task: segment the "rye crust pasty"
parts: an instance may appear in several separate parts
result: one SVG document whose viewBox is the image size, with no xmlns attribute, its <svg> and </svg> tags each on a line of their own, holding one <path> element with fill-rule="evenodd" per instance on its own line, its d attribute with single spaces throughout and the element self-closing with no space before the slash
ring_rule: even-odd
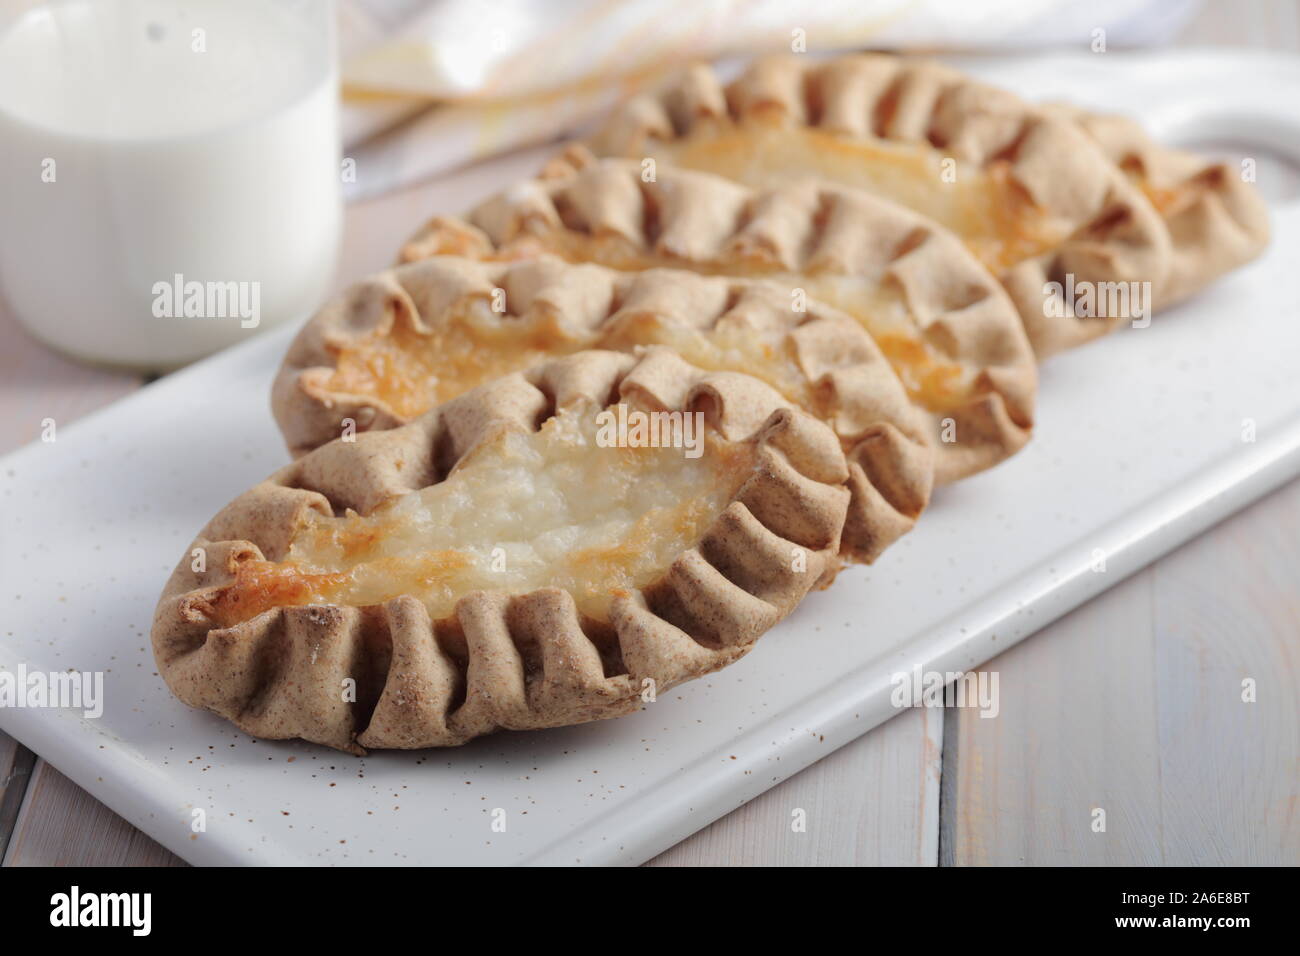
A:
<svg viewBox="0 0 1300 956">
<path fill-rule="evenodd" d="M 496 730 L 553 727 L 627 714 L 670 686 L 718 669 L 740 657 L 815 586 L 833 579 L 849 497 L 849 470 L 835 433 L 754 377 L 696 369 L 665 348 L 639 354 L 587 350 L 496 379 L 393 429 L 337 440 L 297 460 L 227 505 L 200 533 L 165 586 L 151 635 L 160 673 L 182 702 L 217 713 L 259 738 L 301 738 L 344 750 L 451 746 Z M 681 442 L 650 445 L 645 421 L 674 420 Z"/>
<path fill-rule="evenodd" d="M 809 176 L 872 192 L 918 211 L 953 231 L 1002 282 L 1017 307 L 1039 358 L 1084 343 L 1126 323 L 1130 316 L 1081 316 L 1059 299 L 1069 274 L 1078 283 L 1149 282 L 1154 300 L 1161 301 L 1172 264 L 1171 232 L 1150 201 L 1076 123 L 937 63 L 885 54 L 857 54 L 826 61 L 791 55 L 756 59 L 739 79 L 725 86 L 708 65 L 697 65 L 660 90 L 633 98 L 616 110 L 590 144 L 599 155 L 644 158 L 714 173 L 760 188 Z"/>
<path fill-rule="evenodd" d="M 1192 153 L 1153 142 L 1139 124 L 1123 116 L 1092 113 L 1073 107 L 1054 104 L 1047 108 L 1077 124 L 1128 177 L 1156 208 L 1170 235 L 1173 261 L 1155 306 L 1170 306 L 1192 295 L 1230 271 L 1258 257 L 1268 244 L 1270 232 L 1266 205 L 1257 190 L 1243 178 L 1243 170 L 1222 162 L 1211 162 Z"/>
<path fill-rule="evenodd" d="M 519 184 L 483 202 L 463 220 L 436 216 L 401 248 L 403 262 L 448 253 L 489 260 L 512 260 L 545 254 L 627 270 L 664 267 L 778 283 L 789 297 L 802 293 L 853 315 L 886 355 L 928 428 L 940 484 L 992 467 L 1022 447 L 1031 435 L 1037 378 L 1035 360 L 1014 306 L 1000 285 L 949 231 L 905 208 L 860 191 L 809 180 L 757 190 L 711 175 L 661 164 L 648 179 L 641 164 L 626 160 L 596 160 L 579 147 L 552 162 L 538 179 Z"/>
<path fill-rule="evenodd" d="M 788 290 L 775 285 L 661 269 L 628 273 L 541 256 L 508 262 L 485 262 L 440 256 L 401 266 L 358 282 L 314 317 L 293 342 L 273 386 L 272 408 L 291 449 L 298 455 L 352 430 L 377 430 L 396 427 L 490 379 L 560 355 L 594 347 L 632 352 L 645 345 L 665 345 L 699 367 L 744 372 L 766 382 L 793 404 L 827 423 L 839 438 L 849 463 L 852 500 L 842 544 L 846 558 L 869 563 L 912 526 L 928 502 L 935 467 L 929 424 L 912 402 L 880 349 L 851 317 L 811 299 L 794 309 Z"/>
</svg>

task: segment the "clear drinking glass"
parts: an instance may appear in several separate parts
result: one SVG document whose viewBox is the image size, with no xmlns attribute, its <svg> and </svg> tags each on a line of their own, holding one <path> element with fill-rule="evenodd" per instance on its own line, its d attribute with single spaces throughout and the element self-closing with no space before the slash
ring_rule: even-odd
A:
<svg viewBox="0 0 1300 956">
<path fill-rule="evenodd" d="M 12 0 L 0 26 L 0 293 L 23 324 L 48 345 L 83 360 L 140 368 L 171 368 L 257 333 L 259 329 L 308 315 L 329 291 L 335 265 L 341 221 L 337 78 L 332 0 L 51 0 L 14 12 Z"/>
</svg>

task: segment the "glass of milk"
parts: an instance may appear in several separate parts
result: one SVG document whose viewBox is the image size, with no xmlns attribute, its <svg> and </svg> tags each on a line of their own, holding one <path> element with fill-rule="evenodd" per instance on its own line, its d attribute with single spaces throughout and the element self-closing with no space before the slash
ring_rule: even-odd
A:
<svg viewBox="0 0 1300 956">
<path fill-rule="evenodd" d="M 255 334 L 260 329 L 309 315 L 331 288 L 341 222 L 339 136 L 333 10 L 331 0 L 51 0 L 0 22 L 0 294 L 22 323 L 43 342 L 78 359 L 135 368 L 167 370 Z"/>
</svg>

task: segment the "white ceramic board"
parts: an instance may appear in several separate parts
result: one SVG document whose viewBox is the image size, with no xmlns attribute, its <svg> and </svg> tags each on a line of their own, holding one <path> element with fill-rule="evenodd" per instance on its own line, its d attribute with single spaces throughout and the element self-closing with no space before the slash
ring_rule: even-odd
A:
<svg viewBox="0 0 1300 956">
<path fill-rule="evenodd" d="M 166 576 L 198 528 L 217 508 L 285 460 L 267 409 L 267 388 L 290 332 L 273 333 L 183 371 L 0 462 L 0 668 L 105 670 L 107 699 L 103 717 L 87 721 L 76 711 L 0 708 L 0 726 L 187 861 L 212 864 L 635 863 L 650 857 L 891 716 L 889 675 L 915 666 L 947 672 L 979 664 L 1242 505 L 1300 473 L 1300 205 L 1283 197 L 1274 204 L 1275 237 L 1268 256 L 1154 322 L 1053 360 L 1044 368 L 1038 436 L 1013 462 L 940 493 L 924 521 L 873 567 L 848 570 L 828 592 L 815 594 L 740 664 L 672 692 L 629 718 L 552 732 L 494 736 L 453 751 L 386 753 L 358 759 L 304 744 L 255 742 L 224 722 L 176 703 L 155 673 L 147 635 L 153 606 Z M 974 62 L 973 68 L 1036 98 L 1057 97 L 1138 113 L 1160 134 L 1242 144 L 1259 155 L 1265 194 L 1285 193 L 1300 152 L 1300 64 L 1280 58 L 1181 53 L 1131 57 L 1117 54 Z M 190 831 L 195 807 L 206 811 L 206 832 Z M 1245 419 L 1255 421 L 1256 441 L 1242 441 Z M 491 828 L 496 809 L 505 810 L 506 832 Z M 1097 548 L 1107 556 L 1105 572 L 1091 570 Z"/>
</svg>

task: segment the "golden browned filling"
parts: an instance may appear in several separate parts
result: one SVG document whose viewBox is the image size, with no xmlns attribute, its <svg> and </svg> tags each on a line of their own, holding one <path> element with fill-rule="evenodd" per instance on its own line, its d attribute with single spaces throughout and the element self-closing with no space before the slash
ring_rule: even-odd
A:
<svg viewBox="0 0 1300 956">
<path fill-rule="evenodd" d="M 914 336 L 888 333 L 875 335 L 876 342 L 900 379 L 909 396 L 927 410 L 939 413 L 954 411 L 970 399 L 972 393 L 971 374 L 962 366 L 935 359 L 934 351 L 925 343 Z"/>
<path fill-rule="evenodd" d="M 720 175 L 755 188 L 773 187 L 812 175 L 886 198 L 933 218 L 961 237 L 985 265 L 996 273 L 1058 246 L 1070 230 L 1049 220 L 1010 176 L 1010 162 L 996 161 L 979 170 L 959 163 L 954 176 L 948 175 L 940 149 L 877 139 L 851 138 L 816 129 L 796 129 L 750 124 L 743 129 L 725 128 L 712 135 L 698 135 L 657 148 L 676 165 Z"/>
<path fill-rule="evenodd" d="M 492 312 L 485 301 L 473 297 L 424 334 L 398 322 L 387 333 L 373 333 L 341 350 L 326 387 L 336 393 L 370 396 L 383 401 L 394 413 L 408 420 L 487 381 L 530 366 L 546 358 L 579 350 L 583 344 L 560 331 L 554 317 L 542 312 L 527 319 L 505 318 Z"/>
<path fill-rule="evenodd" d="M 311 516 L 297 532 L 282 562 L 247 561 L 238 566 L 236 580 L 211 599 L 208 613 L 219 626 L 230 626 L 271 608 L 315 604 L 373 606 L 406 594 L 424 601 L 434 621 L 449 616 L 459 598 L 476 589 L 522 593 L 547 586 L 569 590 L 583 614 L 605 621 L 613 595 L 648 585 L 663 574 L 677 556 L 695 545 L 726 507 L 754 468 L 753 444 L 729 442 L 707 427 L 700 456 L 692 458 L 684 447 L 611 447 L 601 443 L 601 411 L 583 404 L 559 411 L 534 433 L 505 432 L 478 449 L 444 481 L 386 502 L 369 515 Z"/>
</svg>

